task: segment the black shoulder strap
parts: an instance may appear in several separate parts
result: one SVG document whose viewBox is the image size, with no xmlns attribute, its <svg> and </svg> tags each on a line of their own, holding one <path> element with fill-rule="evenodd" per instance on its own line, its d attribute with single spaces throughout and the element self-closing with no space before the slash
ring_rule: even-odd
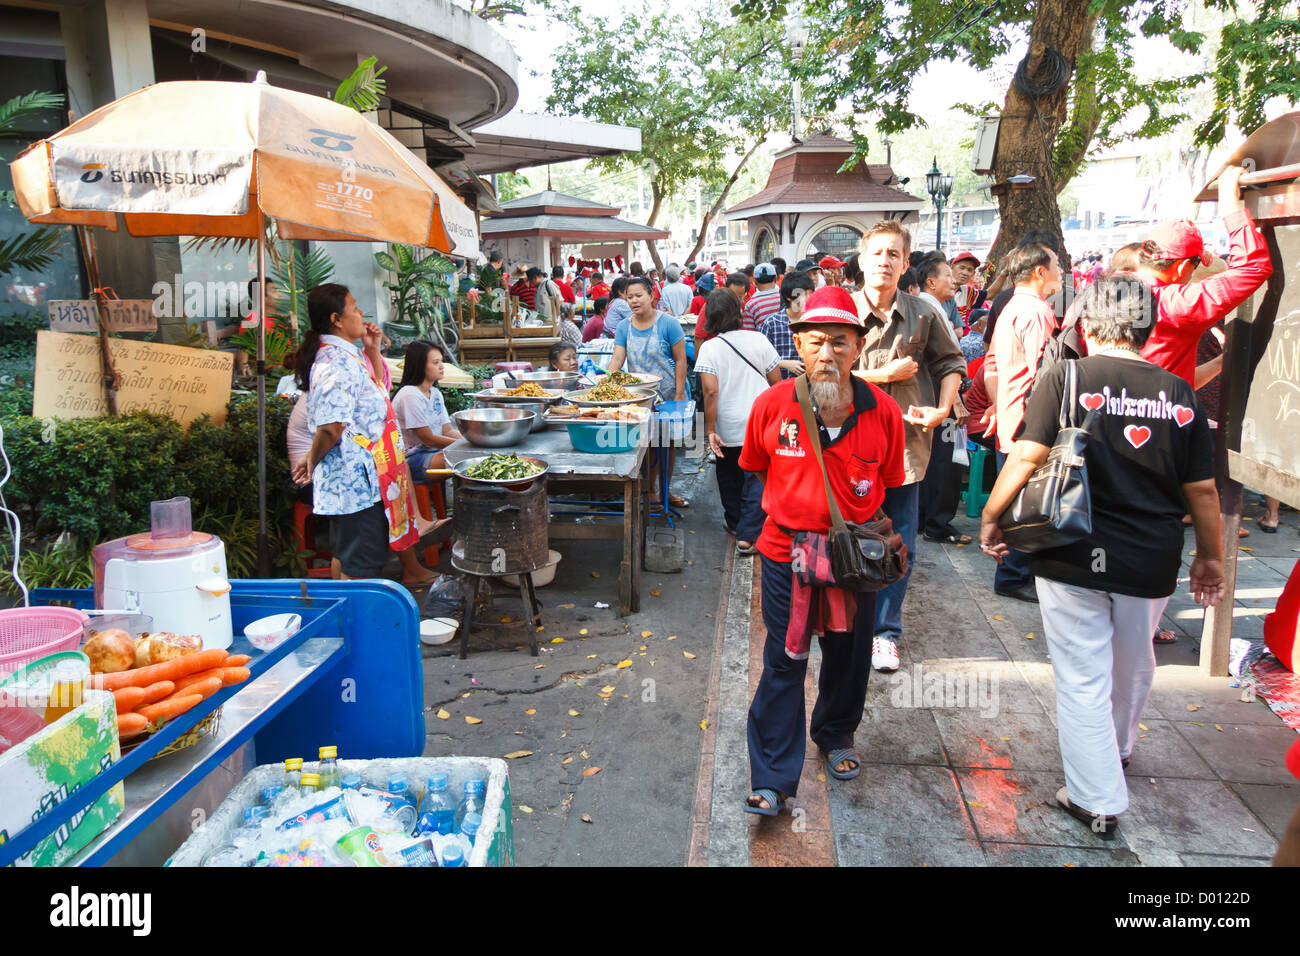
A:
<svg viewBox="0 0 1300 956">
<path fill-rule="evenodd" d="M 715 337 L 726 344 L 739 357 L 764 380 L 765 384 L 767 381 L 767 375 L 761 371 L 729 341 L 726 338 L 726 333 L 722 333 Z"/>
<path fill-rule="evenodd" d="M 818 428 L 811 405 L 807 374 L 796 378 L 795 392 L 800 406 L 805 427 L 823 478 L 829 509 L 832 530 L 839 532 L 847 530 L 842 514 L 834 497 L 824 463 Z"/>
</svg>

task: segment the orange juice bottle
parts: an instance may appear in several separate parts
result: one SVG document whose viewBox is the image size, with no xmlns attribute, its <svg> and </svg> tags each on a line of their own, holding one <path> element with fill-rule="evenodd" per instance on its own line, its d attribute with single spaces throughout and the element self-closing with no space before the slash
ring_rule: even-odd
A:
<svg viewBox="0 0 1300 956">
<path fill-rule="evenodd" d="M 81 705 L 84 697 L 85 684 L 90 672 L 83 661 L 65 660 L 56 665 L 53 675 L 50 695 L 44 715 L 47 724 L 52 724 Z"/>
</svg>

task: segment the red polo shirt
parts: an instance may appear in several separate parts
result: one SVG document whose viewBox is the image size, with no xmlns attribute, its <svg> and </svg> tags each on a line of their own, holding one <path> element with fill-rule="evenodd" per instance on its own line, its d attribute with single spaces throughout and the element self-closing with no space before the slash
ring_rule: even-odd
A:
<svg viewBox="0 0 1300 956">
<path fill-rule="evenodd" d="M 827 531 L 830 526 L 829 506 L 818 462 L 805 436 L 802 414 L 795 393 L 795 378 L 771 386 L 758 399 L 751 410 L 739 464 L 746 471 L 767 472 L 762 502 L 767 518 L 757 544 L 759 551 L 773 561 L 790 562 L 790 537 L 780 529 Z M 904 483 L 904 429 L 898 404 L 884 391 L 854 376 L 853 410 L 841 428 L 838 438 L 828 444 L 823 428 L 823 454 L 832 489 L 846 522 L 865 522 L 872 518 L 881 505 L 886 487 L 898 487 Z"/>
</svg>

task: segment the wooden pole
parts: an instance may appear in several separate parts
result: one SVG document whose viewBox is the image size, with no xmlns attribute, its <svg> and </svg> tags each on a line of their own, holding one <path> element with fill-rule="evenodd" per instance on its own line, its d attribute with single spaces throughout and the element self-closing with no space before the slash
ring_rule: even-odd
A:
<svg viewBox="0 0 1300 956">
<path fill-rule="evenodd" d="M 257 245 L 257 260 L 259 297 L 258 310 L 257 361 L 258 479 L 259 530 L 257 535 L 258 571 L 260 577 L 267 578 L 271 575 L 267 514 L 266 465 L 266 419 L 265 412 L 266 390 L 266 355 L 265 350 L 266 304 L 265 277 L 266 255 L 265 228 L 259 230 Z"/>
<path fill-rule="evenodd" d="M 106 401 L 107 415 L 114 417 L 118 415 L 117 396 L 117 389 L 120 382 L 120 373 L 116 370 L 109 342 L 109 332 L 107 321 L 106 297 L 102 290 L 93 239 L 88 227 L 78 226 L 76 230 L 86 265 L 91 286 L 91 298 L 95 302 L 99 328 L 100 349 Z"/>
</svg>

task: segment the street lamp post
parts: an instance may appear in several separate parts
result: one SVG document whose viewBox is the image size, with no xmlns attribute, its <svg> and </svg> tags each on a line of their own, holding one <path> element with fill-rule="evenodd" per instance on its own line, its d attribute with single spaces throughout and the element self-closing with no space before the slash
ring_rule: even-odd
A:
<svg viewBox="0 0 1300 956">
<path fill-rule="evenodd" d="M 941 173 L 937 165 L 937 154 L 934 158 L 931 170 L 926 173 L 926 183 L 928 192 L 936 209 L 937 230 L 936 235 L 936 248 L 942 253 L 942 217 L 944 207 L 950 197 L 953 186 L 953 176 Z"/>
<path fill-rule="evenodd" d="M 786 39 L 793 56 L 796 67 L 801 61 L 807 45 L 809 34 L 809 29 L 800 16 L 796 14 L 789 19 L 786 28 Z M 792 82 L 792 138 L 796 143 L 800 142 L 800 135 L 802 96 L 801 81 L 796 75 Z"/>
</svg>

